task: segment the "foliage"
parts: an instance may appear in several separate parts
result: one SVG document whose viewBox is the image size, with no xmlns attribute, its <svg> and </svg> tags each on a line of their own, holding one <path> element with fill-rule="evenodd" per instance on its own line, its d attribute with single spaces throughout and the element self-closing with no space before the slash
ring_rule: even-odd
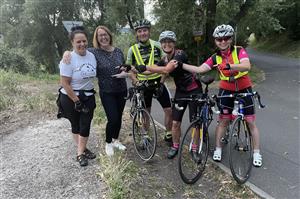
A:
<svg viewBox="0 0 300 199">
<path fill-rule="evenodd" d="M 8 70 L 6 71 L 12 70 L 16 72 L 25 73 L 31 72 L 34 73 L 38 71 L 39 69 L 37 62 L 34 61 L 33 57 L 30 56 L 23 50 L 19 48 L 8 48 L 7 46 L 1 45 L 0 46 L 0 69 Z"/>
</svg>

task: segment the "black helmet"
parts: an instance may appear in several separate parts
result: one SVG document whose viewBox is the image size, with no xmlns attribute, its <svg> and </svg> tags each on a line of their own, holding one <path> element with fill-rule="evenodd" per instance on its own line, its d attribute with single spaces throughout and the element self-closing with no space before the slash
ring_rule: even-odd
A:
<svg viewBox="0 0 300 199">
<path fill-rule="evenodd" d="M 149 28 L 150 30 L 151 26 L 151 23 L 146 19 L 141 19 L 143 20 L 139 20 L 135 22 L 133 26 L 134 27 L 134 31 L 135 30 L 142 28 Z"/>
</svg>

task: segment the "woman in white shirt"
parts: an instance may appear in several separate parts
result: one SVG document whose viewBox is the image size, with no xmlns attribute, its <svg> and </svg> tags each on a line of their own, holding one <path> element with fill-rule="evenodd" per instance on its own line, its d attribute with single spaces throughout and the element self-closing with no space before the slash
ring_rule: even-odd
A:
<svg viewBox="0 0 300 199">
<path fill-rule="evenodd" d="M 81 166 L 88 166 L 88 159 L 93 159 L 97 156 L 86 148 L 87 143 L 90 131 L 91 122 L 93 117 L 94 110 L 96 106 L 94 92 L 95 94 L 94 87 L 92 80 L 96 75 L 96 60 L 93 54 L 86 50 L 88 45 L 87 34 L 82 27 L 72 27 L 70 35 L 70 39 L 74 50 L 71 53 L 71 62 L 68 64 L 61 62 L 59 66 L 60 68 L 60 81 L 63 88 L 60 91 L 60 102 L 65 119 L 66 118 L 70 121 L 73 135 L 77 148 L 77 160 Z"/>
</svg>

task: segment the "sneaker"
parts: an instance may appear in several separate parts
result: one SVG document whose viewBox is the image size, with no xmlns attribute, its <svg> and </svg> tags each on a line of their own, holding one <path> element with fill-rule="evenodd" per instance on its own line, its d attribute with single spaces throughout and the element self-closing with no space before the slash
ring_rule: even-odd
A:
<svg viewBox="0 0 300 199">
<path fill-rule="evenodd" d="M 80 166 L 84 167 L 82 166 L 87 166 L 88 165 L 88 161 L 87 157 L 83 154 L 79 155 L 78 154 L 77 158 L 76 158 L 80 165 Z"/>
<path fill-rule="evenodd" d="M 118 150 L 122 150 L 122 151 L 126 150 L 126 147 L 121 143 L 117 140 L 114 140 L 113 143 L 113 147 L 117 148 Z"/>
<path fill-rule="evenodd" d="M 83 154 L 89 159 L 95 159 L 96 158 L 96 154 L 95 154 L 88 149 L 87 148 L 85 149 Z"/>
<path fill-rule="evenodd" d="M 168 159 L 172 159 L 176 156 L 178 152 L 178 148 L 171 147 L 168 152 L 167 157 Z"/>
<path fill-rule="evenodd" d="M 108 156 L 112 156 L 114 154 L 113 143 L 106 143 L 105 150 L 105 151 L 107 155 Z"/>
<path fill-rule="evenodd" d="M 262 165 L 262 157 L 260 153 L 253 153 L 253 165 L 256 167 L 261 167 Z"/>
<path fill-rule="evenodd" d="M 172 143 L 172 133 L 168 131 L 167 131 L 164 137 L 164 140 L 169 143 Z"/>
<path fill-rule="evenodd" d="M 213 156 L 213 160 L 216 161 L 220 162 L 221 161 L 222 151 L 223 150 L 215 150 Z"/>
</svg>

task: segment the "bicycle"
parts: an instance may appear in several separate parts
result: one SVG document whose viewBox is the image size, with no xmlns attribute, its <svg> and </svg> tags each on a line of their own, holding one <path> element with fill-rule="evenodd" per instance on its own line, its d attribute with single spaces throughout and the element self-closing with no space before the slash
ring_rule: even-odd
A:
<svg viewBox="0 0 300 199">
<path fill-rule="evenodd" d="M 155 124 L 153 119 L 149 112 L 145 108 L 144 91 L 147 87 L 147 81 L 143 81 L 134 86 L 129 89 L 129 97 L 126 99 L 130 99 L 132 104 L 130 110 L 130 114 L 133 119 L 132 130 L 133 139 L 136 152 L 142 160 L 147 161 L 151 159 L 154 155 L 156 150 L 157 142 L 157 133 Z"/>
<path fill-rule="evenodd" d="M 232 175 L 238 184 L 243 184 L 249 179 L 252 167 L 253 155 L 253 147 L 252 142 L 253 142 L 251 133 L 248 125 L 244 116 L 244 102 L 243 97 L 252 97 L 257 100 L 259 104 L 259 108 L 263 108 L 266 106 L 261 103 L 260 96 L 258 92 L 255 91 L 251 93 L 237 93 L 228 95 L 218 96 L 214 95 L 213 97 L 217 103 L 217 106 L 219 107 L 218 99 L 225 98 L 234 98 L 234 107 L 232 113 L 235 117 L 233 121 L 231 121 L 230 127 L 228 127 L 224 137 L 223 136 L 221 142 L 225 144 L 229 143 L 229 160 L 230 168 Z"/>
<path fill-rule="evenodd" d="M 209 139 L 208 128 L 210 124 L 213 119 L 212 117 L 213 115 L 215 102 L 209 97 L 208 92 L 208 85 L 214 81 L 214 78 L 207 76 L 202 76 L 200 81 L 206 85 L 205 90 L 203 94 L 191 96 L 187 98 L 171 99 L 176 109 L 182 109 L 182 107 L 176 106 L 178 102 L 183 101 L 195 102 L 197 106 L 196 111 L 189 126 L 186 131 L 180 143 L 179 150 L 178 161 L 179 173 L 183 181 L 188 184 L 194 184 L 201 176 L 205 168 L 209 152 Z"/>
</svg>

